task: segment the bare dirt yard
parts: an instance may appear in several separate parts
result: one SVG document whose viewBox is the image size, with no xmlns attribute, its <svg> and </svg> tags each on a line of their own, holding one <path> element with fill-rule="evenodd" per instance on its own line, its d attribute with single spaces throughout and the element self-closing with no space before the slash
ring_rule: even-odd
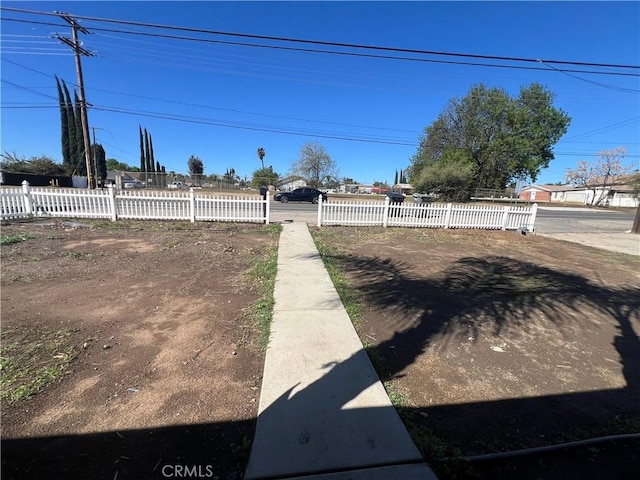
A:
<svg viewBox="0 0 640 480">
<path fill-rule="evenodd" d="M 413 436 L 441 478 L 564 479 L 637 478 L 640 455 L 640 440 L 593 444 L 587 447 L 509 459 L 469 463 L 439 463 L 436 457 L 467 456 L 550 445 L 608 435 L 640 433 L 640 258 L 536 236 L 497 231 L 460 231 L 326 227 L 312 231 L 328 260 L 342 271 L 359 304 L 358 331 L 387 386 Z"/>
<path fill-rule="evenodd" d="M 18 222 L 2 227 L 2 237 L 16 241 L 2 246 L 2 348 L 0 359 L 2 386 L 2 479 L 132 479 L 193 477 L 242 479 L 254 432 L 264 355 L 256 322 L 260 302 L 267 273 L 255 273 L 255 265 L 274 259 L 279 227 L 209 223 L 133 222 Z M 531 235 L 501 232 L 326 227 L 312 230 L 325 254 L 343 271 L 360 307 L 356 326 L 414 437 L 442 479 L 465 478 L 617 478 L 635 478 L 640 458 L 639 441 L 620 441 L 545 454 L 469 464 L 436 462 L 436 457 L 481 454 L 640 431 L 640 259 Z"/>
<path fill-rule="evenodd" d="M 2 310 L 2 479 L 132 479 L 177 477 L 196 473 L 204 478 L 242 479 L 254 432 L 264 357 L 256 321 L 265 285 L 260 270 L 274 260 L 280 227 L 213 223 L 50 221 L 12 223 L 3 227 L 1 302 Z"/>
</svg>

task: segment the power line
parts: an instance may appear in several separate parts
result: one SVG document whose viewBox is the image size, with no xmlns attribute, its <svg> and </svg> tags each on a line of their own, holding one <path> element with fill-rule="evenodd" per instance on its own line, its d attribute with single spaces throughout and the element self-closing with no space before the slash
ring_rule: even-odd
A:
<svg viewBox="0 0 640 480">
<path fill-rule="evenodd" d="M 96 111 L 101 111 L 131 115 L 135 115 L 187 123 L 202 124 L 230 128 L 290 135 L 322 138 L 369 143 L 417 147 L 419 143 L 381 137 L 356 137 L 345 134 L 300 129 L 296 131 L 286 127 L 273 126 L 256 124 L 239 124 L 225 123 L 218 120 L 148 111 L 124 109 L 119 107 L 101 106 L 94 105 L 90 107 Z M 637 121 L 640 117 L 632 117 L 632 118 L 564 139 L 558 143 L 564 142 L 625 126 Z M 28 87 L 21 86 L 3 79 L 2 83 L 49 98 L 57 100 L 54 96 L 47 95 Z M 555 152 L 556 155 L 569 156 L 591 156 L 596 154 L 589 152 Z M 3 108 L 58 108 L 59 104 L 48 106 L 43 105 L 25 106 L 13 106 L 3 105 Z M 46 76 L 50 76 L 33 69 L 24 67 Z M 638 155 L 626 155 L 632 159 Z M 572 142 L 576 144 L 585 142 Z M 627 142 L 613 142 L 617 143 L 629 143 Z"/>
<path fill-rule="evenodd" d="M 377 46 L 358 44 L 273 36 L 220 31 L 188 27 L 183 27 L 150 23 L 86 16 L 74 15 L 75 18 L 91 21 L 172 30 L 234 37 L 295 43 L 338 47 L 371 50 L 376 51 L 389 51 L 399 53 L 407 53 L 440 56 L 447 56 L 491 60 L 513 61 L 535 63 L 541 62 L 555 64 L 611 68 L 619 68 L 640 69 L 638 65 L 615 64 L 544 59 L 535 59 L 523 57 L 500 56 L 436 51 L 395 47 Z M 37 11 L 5 7 L 0 7 L 1 10 L 51 16 L 57 15 L 47 12 Z"/>
<path fill-rule="evenodd" d="M 639 73 L 569 69 L 554 69 L 530 66 L 429 59 L 391 55 L 372 54 L 285 46 L 218 40 L 162 34 L 92 27 L 92 31 L 98 31 L 177 40 L 192 41 L 206 43 L 239 46 L 311 53 L 316 53 L 354 57 L 454 65 L 541 71 L 553 71 L 588 74 L 639 77 Z M 436 52 L 388 47 L 375 47 L 353 44 L 352 48 L 372 49 L 382 51 L 389 51 L 407 53 L 416 53 L 477 59 L 540 63 L 540 60 L 515 57 L 509 57 L 441 52 Z M 566 61 L 544 60 L 543 63 L 550 63 L 609 68 L 619 68 L 640 69 L 640 66 L 607 64 L 587 62 L 572 62 Z M 252 38 L 260 36 L 203 30 L 184 27 L 170 27 L 157 25 L 157 28 L 170 28 L 178 30 L 224 35 L 241 36 Z M 288 41 L 298 41 L 303 43 L 340 46 L 347 47 L 352 44 L 346 44 L 298 39 L 288 39 Z M 36 22 L 7 18 L 2 20 L 57 26 L 61 25 L 42 22 Z M 128 24 L 136 22 L 119 21 L 115 20 L 111 22 Z M 37 12 L 25 11 L 25 12 L 49 15 L 49 12 Z M 139 26 L 153 25 L 138 22 Z M 264 37 L 268 39 L 277 39 L 280 37 Z M 92 17 L 77 17 L 92 20 Z M 0 9 L 15 10 L 4 7 L 0 7 Z"/>
<path fill-rule="evenodd" d="M 249 111 L 211 106 L 158 98 L 109 90 L 97 88 L 90 88 L 90 90 L 103 92 L 135 98 L 139 98 L 167 103 L 194 107 L 236 113 L 245 114 L 264 117 L 307 122 L 312 123 L 370 129 L 375 130 L 410 133 L 417 135 L 419 132 L 412 130 L 383 127 L 376 127 L 367 125 L 325 121 L 291 116 L 276 115 Z M 7 59 L 2 60 L 17 66 L 52 79 L 56 77 L 51 75 L 23 65 Z M 71 82 L 70 85 L 77 86 Z"/>
<path fill-rule="evenodd" d="M 593 81 L 579 77 L 568 72 L 558 69 L 552 65 L 547 65 L 552 69 L 569 76 L 580 81 L 605 88 L 621 92 L 628 93 L 640 93 L 640 90 L 634 89 L 629 89 L 615 86 Z M 545 63 L 542 60 L 541 63 Z"/>
<path fill-rule="evenodd" d="M 173 35 L 159 34 L 123 30 L 109 29 L 97 27 L 92 27 L 92 30 L 108 32 L 177 40 L 193 41 L 197 42 L 260 48 L 300 52 L 328 54 L 333 55 L 353 57 L 404 61 L 424 63 L 432 63 L 450 65 L 472 66 L 524 70 L 544 71 L 548 72 L 553 70 L 549 68 L 527 66 L 471 62 L 440 60 L 410 57 L 404 57 L 392 55 L 384 55 L 337 51 L 272 45 L 267 45 L 243 42 L 236 42 L 206 39 Z M 615 72 L 582 70 L 570 69 L 556 69 L 556 71 L 564 71 L 574 73 L 621 76 L 638 77 L 640 74 L 635 73 Z"/>
<path fill-rule="evenodd" d="M 221 123 L 215 120 L 162 113 L 145 111 L 124 109 L 116 107 L 103 107 L 94 105 L 91 110 L 142 116 L 182 122 L 215 126 L 245 130 L 301 136 L 323 138 L 367 143 L 383 144 L 405 146 L 417 146 L 417 143 L 413 142 L 398 140 L 387 140 L 383 138 L 378 139 L 374 137 L 354 137 L 345 135 L 308 131 L 296 131 L 282 127 L 258 126 L 253 126 L 238 124 Z"/>
</svg>

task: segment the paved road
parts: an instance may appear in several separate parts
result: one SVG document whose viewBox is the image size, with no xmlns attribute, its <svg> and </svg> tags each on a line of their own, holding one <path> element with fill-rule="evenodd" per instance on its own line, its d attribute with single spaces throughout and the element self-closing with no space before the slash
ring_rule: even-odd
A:
<svg viewBox="0 0 640 480">
<path fill-rule="evenodd" d="M 317 214 L 318 206 L 307 202 L 281 204 L 281 202 L 276 202 L 272 201 L 270 205 L 270 222 L 275 223 L 280 223 L 288 220 L 292 220 L 298 222 L 304 222 L 315 225 L 317 222 Z"/>
<path fill-rule="evenodd" d="M 632 211 L 594 210 L 583 208 L 541 207 L 538 211 L 536 222 L 536 231 L 541 234 L 560 233 L 605 233 L 624 232 L 631 229 L 636 213 Z"/>
</svg>

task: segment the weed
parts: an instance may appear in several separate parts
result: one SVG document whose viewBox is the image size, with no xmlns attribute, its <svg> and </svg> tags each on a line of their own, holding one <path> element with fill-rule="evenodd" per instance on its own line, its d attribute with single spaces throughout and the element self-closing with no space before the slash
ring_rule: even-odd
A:
<svg viewBox="0 0 640 480">
<path fill-rule="evenodd" d="M 90 256 L 89 254 L 80 252 L 69 252 L 65 255 L 72 258 L 76 260 L 81 260 L 85 259 Z"/>
<path fill-rule="evenodd" d="M 172 241 L 165 244 L 161 247 L 161 251 L 166 251 L 170 250 L 174 248 L 180 244 L 180 241 L 178 240 L 174 240 L 176 241 Z"/>
<path fill-rule="evenodd" d="M 2 344 L 0 348 L 0 377 L 1 397 L 11 403 L 16 403 L 36 393 L 48 384 L 62 377 L 75 357 L 75 347 L 69 343 L 69 338 L 73 331 L 65 329 L 52 332 L 39 332 L 32 330 L 22 330 L 6 328 L 1 332 Z"/>
<path fill-rule="evenodd" d="M 277 247 L 275 246 L 264 256 L 259 258 L 250 272 L 250 276 L 260 283 L 260 298 L 252 305 L 255 322 L 260 334 L 258 342 L 260 348 L 266 350 L 269 340 L 270 328 L 275 302 L 273 294 L 277 270 Z M 279 234 L 281 227 L 277 226 Z"/>
<path fill-rule="evenodd" d="M 36 238 L 32 235 L 28 234 L 21 234 L 19 235 L 0 235 L 0 245 L 2 246 L 20 243 L 29 239 Z"/>
</svg>

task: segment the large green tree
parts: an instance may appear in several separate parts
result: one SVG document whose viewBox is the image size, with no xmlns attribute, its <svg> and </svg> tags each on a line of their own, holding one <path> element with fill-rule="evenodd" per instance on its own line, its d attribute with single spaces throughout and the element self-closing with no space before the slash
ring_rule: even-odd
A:
<svg viewBox="0 0 640 480">
<path fill-rule="evenodd" d="M 138 172 L 140 171 L 139 167 L 133 166 L 123 162 L 121 162 L 116 159 L 111 158 L 106 160 L 106 166 L 108 170 L 115 170 L 129 172 Z"/>
<path fill-rule="evenodd" d="M 309 186 L 318 187 L 339 182 L 339 171 L 336 163 L 326 151 L 320 142 L 315 141 L 313 142 L 306 142 L 300 149 L 299 159 L 292 164 L 290 173 L 304 179 Z"/>
<path fill-rule="evenodd" d="M 423 133 L 416 153 L 411 160 L 410 181 L 416 189 L 426 191 L 429 186 L 434 193 L 434 186 L 428 174 L 451 165 L 456 168 L 447 168 L 447 174 L 440 177 L 447 179 L 443 190 L 448 190 L 453 183 L 464 187 L 464 196 L 457 193 L 456 197 L 469 196 L 474 188 L 491 188 L 502 189 L 517 178 L 528 178 L 534 181 L 542 169 L 546 168 L 554 157 L 552 149 L 566 131 L 571 119 L 564 111 L 553 106 L 554 95 L 539 84 L 534 83 L 529 86 L 521 88 L 519 96 L 513 98 L 502 88 L 488 88 L 482 84 L 473 87 L 465 97 L 451 100 L 441 114 Z"/>
<path fill-rule="evenodd" d="M 275 185 L 280 177 L 280 175 L 274 171 L 272 166 L 260 168 L 254 171 L 252 176 L 251 185 L 252 187 L 257 188 L 268 185 Z"/>
</svg>

